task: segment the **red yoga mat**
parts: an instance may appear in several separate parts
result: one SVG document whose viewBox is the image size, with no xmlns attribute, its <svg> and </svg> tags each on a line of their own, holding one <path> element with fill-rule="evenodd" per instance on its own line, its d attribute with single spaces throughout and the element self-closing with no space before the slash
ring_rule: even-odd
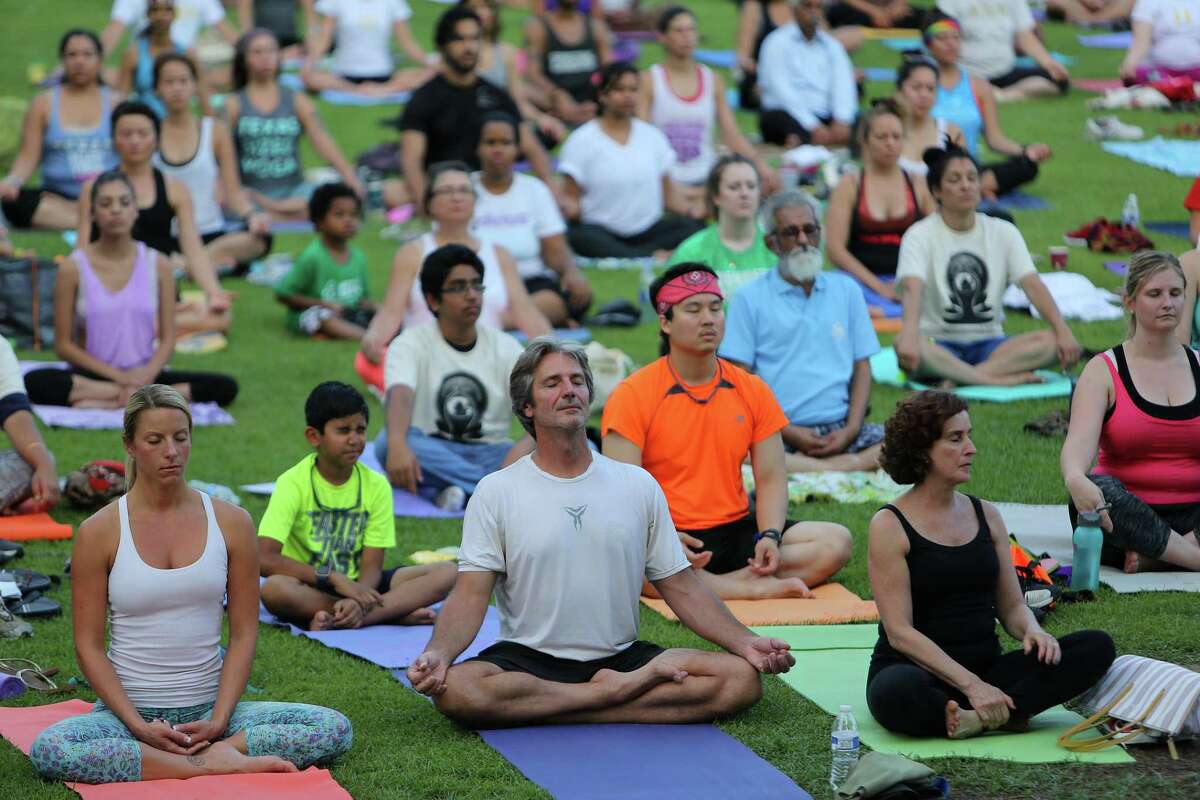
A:
<svg viewBox="0 0 1200 800">
<path fill-rule="evenodd" d="M 74 532 L 70 525 L 56 522 L 46 513 L 33 514 L 10 516 L 0 516 L 0 539 L 16 541 L 41 540 L 61 540 L 70 539 Z"/>
</svg>

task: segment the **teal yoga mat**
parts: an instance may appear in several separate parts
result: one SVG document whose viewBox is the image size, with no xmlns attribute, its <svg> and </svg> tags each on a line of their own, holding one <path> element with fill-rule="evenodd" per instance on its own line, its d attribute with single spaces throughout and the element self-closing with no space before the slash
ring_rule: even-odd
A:
<svg viewBox="0 0 1200 800">
<path fill-rule="evenodd" d="M 759 635 L 782 639 L 788 643 L 792 651 L 805 651 L 854 649 L 873 650 L 878 637 L 878 624 L 865 624 L 809 625 L 788 625 L 756 626 L 751 629 Z"/>
<path fill-rule="evenodd" d="M 1048 370 L 1040 370 L 1036 373 L 1043 378 L 1043 383 L 1001 387 L 976 385 L 957 387 L 954 392 L 965 399 L 992 402 L 1009 402 L 1070 396 L 1072 385 L 1070 377 Z M 898 364 L 894 348 L 887 347 L 870 358 L 872 378 L 878 383 L 916 390 L 924 390 L 932 387 L 915 381 L 909 380 Z"/>
<path fill-rule="evenodd" d="M 865 688 L 871 653 L 866 649 L 810 650 L 792 651 L 797 663 L 789 672 L 780 676 L 786 683 L 822 708 L 828 714 L 835 714 L 840 704 L 849 703 L 858 723 L 861 741 L 875 751 L 901 754 L 918 760 L 943 757 L 954 757 L 1004 760 L 1025 763 L 1080 762 L 1102 764 L 1132 764 L 1135 760 L 1122 750 L 1113 749 L 1090 753 L 1073 753 L 1057 745 L 1057 737 L 1083 718 L 1059 706 L 1032 719 L 1031 730 L 1023 733 L 992 733 L 966 740 L 920 739 L 887 732 L 875 721 L 866 705 Z M 829 641 L 837 643 L 844 634 L 832 633 Z M 871 626 L 828 626 L 832 628 Z"/>
</svg>

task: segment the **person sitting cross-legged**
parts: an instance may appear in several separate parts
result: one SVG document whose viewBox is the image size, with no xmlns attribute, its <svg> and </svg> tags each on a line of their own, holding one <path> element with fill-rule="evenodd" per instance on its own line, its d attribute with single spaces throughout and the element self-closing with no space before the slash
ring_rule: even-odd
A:
<svg viewBox="0 0 1200 800">
<path fill-rule="evenodd" d="M 741 711 L 755 703 L 761 695 L 760 673 L 784 673 L 795 663 L 784 641 L 755 635 L 738 622 L 691 569 L 679 543 L 662 490 L 646 471 L 592 452 L 585 431 L 594 384 L 586 355 L 578 345 L 544 337 L 534 340 L 518 360 L 509 379 L 513 410 L 537 443 L 533 452 L 481 481 L 466 510 L 457 583 L 443 609 L 427 648 L 407 671 L 414 689 L 432 696 L 439 711 L 465 726 L 483 728 L 540 723 L 703 723 Z M 729 652 L 669 649 L 638 639 L 639 593 L 643 580 L 650 580 L 689 629 Z M 501 620 L 501 640 L 466 662 L 450 666 L 476 636 L 494 589 Z"/>
<path fill-rule="evenodd" d="M 453 584 L 455 571 L 451 565 L 441 564 L 383 569 L 385 551 L 395 545 L 392 491 L 384 477 L 357 462 L 365 448 L 369 411 L 363 396 L 348 384 L 327 380 L 313 389 L 305 404 L 305 437 L 315 450 L 279 477 L 259 527 L 258 546 L 261 575 L 267 578 L 261 589 L 263 604 L 279 618 L 313 629 L 352 628 L 382 623 L 429 624 L 435 614 L 428 606 L 445 598 Z"/>
<path fill-rule="evenodd" d="M 407 328 L 389 345 L 384 370 L 387 415 L 385 428 L 375 442 L 377 459 L 386 466 L 391 484 L 430 497 L 445 510 L 461 510 L 468 495 L 473 493 L 479 480 L 530 447 L 527 438 L 515 445 L 507 438 L 510 425 L 508 375 L 522 348 L 511 335 L 478 323 L 485 291 L 483 262 L 469 246 L 454 244 L 437 248 L 425 258 L 420 275 L 421 289 L 435 321 Z"/>
<path fill-rule="evenodd" d="M 60 492 L 55 459 L 38 430 L 26 392 L 17 358 L 8 340 L 0 335 L 0 428 L 5 434 L 12 449 L 0 449 L 0 515 L 15 513 L 33 513 L 46 511 L 59 501 Z"/>
<path fill-rule="evenodd" d="M 765 381 L 716 355 L 724 334 L 724 295 L 712 269 L 697 262 L 670 267 L 650 288 L 651 300 L 658 311 L 663 357 L 634 373 L 615 388 L 605 407 L 602 421 L 603 453 L 615 459 L 644 467 L 662 485 L 687 555 L 708 586 L 724 599 L 754 599 L 810 595 L 809 588 L 825 581 L 849 560 L 852 548 L 850 532 L 843 526 L 827 522 L 787 521 L 787 477 L 782 433 L 790 423 Z M 750 458 L 757 497 L 753 514 L 743 482 L 742 463 Z"/>
<path fill-rule="evenodd" d="M 727 334 L 720 347 L 721 356 L 745 366 L 767 382 L 790 422 L 782 431 L 788 472 L 876 469 L 883 432 L 881 424 L 864 422 L 871 391 L 870 356 L 880 349 L 862 293 L 852 278 L 838 271 L 824 271 L 821 230 L 814 200 L 794 190 L 769 197 L 760 213 L 766 244 L 779 258 L 775 269 L 741 288 L 729 305 Z"/>
</svg>

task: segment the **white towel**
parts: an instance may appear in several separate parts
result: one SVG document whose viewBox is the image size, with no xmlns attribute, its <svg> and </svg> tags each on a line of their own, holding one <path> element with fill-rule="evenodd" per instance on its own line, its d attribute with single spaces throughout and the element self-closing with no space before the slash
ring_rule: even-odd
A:
<svg viewBox="0 0 1200 800">
<path fill-rule="evenodd" d="M 1039 273 L 1039 275 L 1065 319 L 1088 321 L 1099 321 L 1120 319 L 1124 314 L 1120 304 L 1120 296 L 1097 287 L 1084 275 L 1067 272 Z M 1037 309 L 1032 307 L 1024 291 L 1018 285 L 1010 285 L 1003 296 L 1003 303 L 1005 307 L 1023 310 L 1028 309 L 1035 318 L 1040 318 Z"/>
</svg>

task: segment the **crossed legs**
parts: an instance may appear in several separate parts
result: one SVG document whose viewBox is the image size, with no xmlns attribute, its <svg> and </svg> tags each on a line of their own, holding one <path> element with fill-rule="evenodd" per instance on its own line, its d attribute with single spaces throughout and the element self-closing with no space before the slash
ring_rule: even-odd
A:
<svg viewBox="0 0 1200 800">
<path fill-rule="evenodd" d="M 400 568 L 393 574 L 387 591 L 382 593 L 382 604 L 365 613 L 359 626 L 388 623 L 397 624 L 431 624 L 436 616 L 428 606 L 445 598 L 452 587 L 457 573 L 454 564 L 443 563 Z M 333 606 L 340 598 L 315 588 L 290 576 L 272 575 L 264 583 L 261 589 L 263 604 L 276 616 L 299 625 L 314 627 L 327 627 L 333 612 Z"/>
<path fill-rule="evenodd" d="M 919 375 L 940 378 L 962 385 L 1014 385 L 1035 382 L 1039 379 L 1032 371 L 1053 364 L 1057 357 L 1055 340 L 1051 331 L 1037 331 L 1010 337 L 1001 344 L 982 362 L 972 365 L 960 359 L 943 346 L 924 338 L 921 343 Z"/>
</svg>

